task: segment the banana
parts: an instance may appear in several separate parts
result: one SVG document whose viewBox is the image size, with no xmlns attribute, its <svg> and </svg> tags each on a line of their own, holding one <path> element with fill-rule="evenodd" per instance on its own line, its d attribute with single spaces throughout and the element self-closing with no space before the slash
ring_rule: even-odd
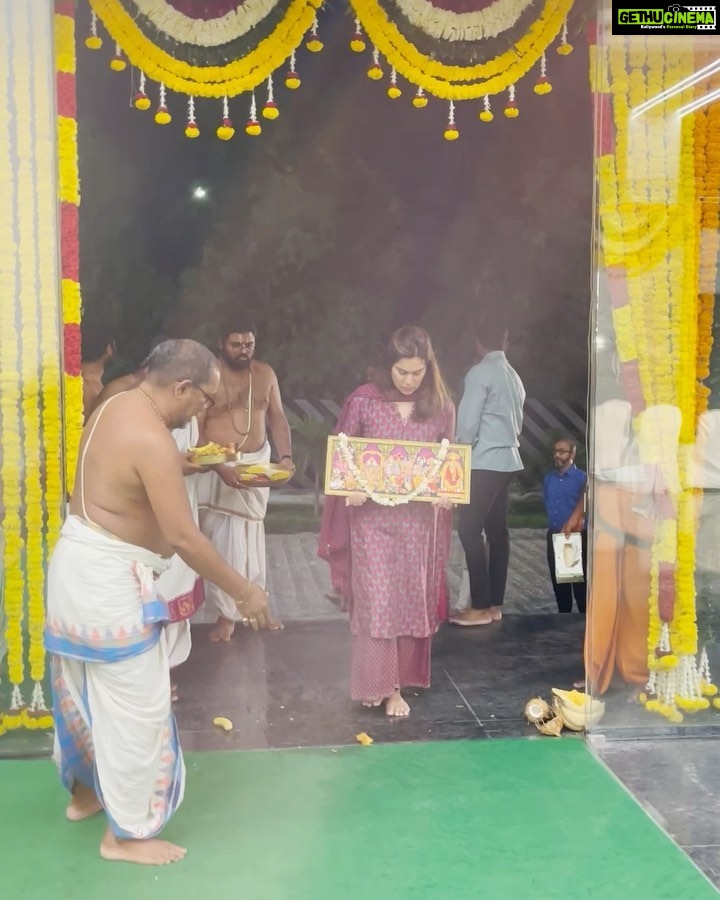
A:
<svg viewBox="0 0 720 900">
<path fill-rule="evenodd" d="M 232 722 L 228 718 L 220 716 L 213 719 L 213 725 L 217 726 L 227 732 L 231 731 L 233 728 Z"/>
<path fill-rule="evenodd" d="M 269 475 L 269 467 L 261 464 L 256 465 L 250 465 L 243 469 L 245 473 L 256 475 Z"/>
</svg>

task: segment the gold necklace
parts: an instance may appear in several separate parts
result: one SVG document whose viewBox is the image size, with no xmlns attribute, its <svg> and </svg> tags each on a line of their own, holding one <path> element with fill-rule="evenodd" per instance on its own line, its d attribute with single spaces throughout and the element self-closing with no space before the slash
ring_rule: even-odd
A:
<svg viewBox="0 0 720 900">
<path fill-rule="evenodd" d="M 138 386 L 139 387 L 134 388 L 150 403 L 157 415 L 166 427 L 169 427 L 168 421 L 150 396 Z"/>
<path fill-rule="evenodd" d="M 230 422 L 233 429 L 239 436 L 243 437 L 243 441 L 237 446 L 238 451 L 242 448 L 246 442 L 252 430 L 253 414 L 253 378 L 252 369 L 248 367 L 249 382 L 248 399 L 248 431 L 241 431 L 235 423 L 234 410 L 230 401 L 230 397 L 224 377 L 222 376 L 223 387 L 226 399 L 226 403 L 230 414 Z"/>
</svg>

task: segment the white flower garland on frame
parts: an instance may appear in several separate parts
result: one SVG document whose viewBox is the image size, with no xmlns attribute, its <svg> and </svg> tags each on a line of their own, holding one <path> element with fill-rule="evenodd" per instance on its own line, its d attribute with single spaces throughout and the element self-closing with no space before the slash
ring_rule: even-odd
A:
<svg viewBox="0 0 720 900">
<path fill-rule="evenodd" d="M 136 8 L 159 30 L 179 43 L 208 47 L 216 47 L 230 42 L 246 34 L 269 14 L 278 5 L 278 0 L 247 0 L 243 3 L 238 3 L 236 8 L 223 16 L 207 20 L 197 19 L 184 15 L 165 0 L 131 0 Z"/>
<path fill-rule="evenodd" d="M 422 30 L 425 34 L 438 39 L 450 41 L 476 41 L 496 37 L 514 26 L 524 12 L 533 5 L 533 0 L 496 0 L 490 6 L 474 12 L 456 13 L 435 6 L 428 0 L 395 0 L 399 9 L 412 25 Z"/>
<path fill-rule="evenodd" d="M 415 499 L 426 490 L 431 482 L 437 475 L 447 455 L 450 443 L 446 437 L 441 441 L 440 450 L 429 470 L 416 487 L 409 493 L 396 497 L 390 497 L 376 493 L 370 486 L 356 464 L 349 443 L 346 433 L 340 432 L 338 436 L 340 451 L 349 470 L 357 482 L 362 491 L 374 502 L 381 506 L 393 507 L 406 504 Z"/>
</svg>

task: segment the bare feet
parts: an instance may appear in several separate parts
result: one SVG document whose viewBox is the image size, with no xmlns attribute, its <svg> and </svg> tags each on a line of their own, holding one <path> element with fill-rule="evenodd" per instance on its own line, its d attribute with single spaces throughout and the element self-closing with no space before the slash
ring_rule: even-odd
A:
<svg viewBox="0 0 720 900">
<path fill-rule="evenodd" d="M 362 701 L 362 705 L 369 708 L 378 707 L 383 701 L 383 696 L 378 698 L 369 698 Z"/>
<path fill-rule="evenodd" d="M 399 690 L 395 690 L 386 700 L 386 715 L 396 717 L 407 717 L 410 713 L 410 708 L 408 704 L 402 696 Z"/>
<path fill-rule="evenodd" d="M 103 859 L 111 861 L 123 861 L 137 864 L 158 866 L 180 861 L 186 854 L 186 849 L 163 840 L 153 839 L 142 841 L 131 841 L 117 839 L 108 829 L 100 845 L 100 854 Z"/>
<path fill-rule="evenodd" d="M 493 621 L 501 621 L 503 616 L 502 611 L 502 607 L 496 606 L 490 608 L 489 611 L 491 617 Z"/>
<path fill-rule="evenodd" d="M 209 639 L 214 642 L 229 642 L 234 632 L 235 626 L 234 622 L 221 616 L 218 619 L 215 625 L 211 630 L 209 634 Z"/>
<path fill-rule="evenodd" d="M 469 609 L 453 615 L 449 620 L 451 624 L 463 626 L 479 626 L 492 624 L 494 620 L 489 609 Z"/>
<path fill-rule="evenodd" d="M 94 815 L 102 810 L 102 806 L 94 790 L 82 784 L 76 783 L 73 789 L 71 802 L 66 809 L 66 816 L 69 821 L 76 822 L 81 821 Z"/>
</svg>

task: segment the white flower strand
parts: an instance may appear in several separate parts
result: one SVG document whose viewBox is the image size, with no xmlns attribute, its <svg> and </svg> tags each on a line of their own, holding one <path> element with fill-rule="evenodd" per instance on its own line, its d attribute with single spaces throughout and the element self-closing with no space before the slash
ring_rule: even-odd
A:
<svg viewBox="0 0 720 900">
<path fill-rule="evenodd" d="M 410 492 L 398 497 L 389 497 L 376 493 L 370 486 L 355 462 L 349 443 L 347 435 L 341 431 L 338 436 L 341 453 L 348 468 L 362 490 L 372 501 L 382 506 L 393 507 L 407 504 L 426 491 L 429 485 L 437 475 L 447 455 L 450 444 L 448 439 L 443 439 L 440 446 L 441 448 L 430 469 L 416 487 Z"/>
</svg>

